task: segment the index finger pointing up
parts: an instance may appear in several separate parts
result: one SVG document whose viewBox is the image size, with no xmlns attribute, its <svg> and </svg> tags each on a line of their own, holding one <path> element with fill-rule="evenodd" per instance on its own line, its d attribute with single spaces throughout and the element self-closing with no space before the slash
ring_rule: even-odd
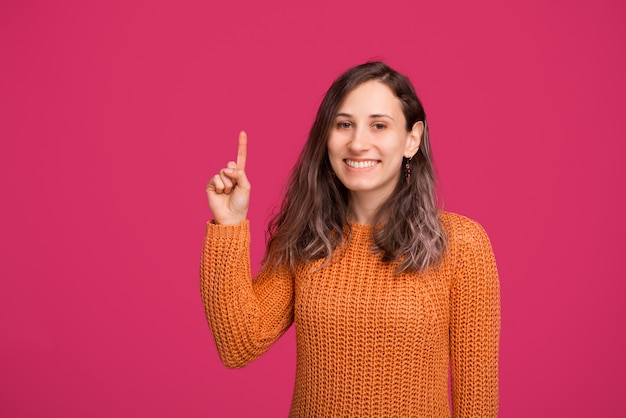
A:
<svg viewBox="0 0 626 418">
<path fill-rule="evenodd" d="M 247 155 L 247 134 L 242 130 L 239 135 L 238 149 L 237 154 L 237 159 L 236 164 L 239 169 L 245 170 L 246 161 Z"/>
</svg>

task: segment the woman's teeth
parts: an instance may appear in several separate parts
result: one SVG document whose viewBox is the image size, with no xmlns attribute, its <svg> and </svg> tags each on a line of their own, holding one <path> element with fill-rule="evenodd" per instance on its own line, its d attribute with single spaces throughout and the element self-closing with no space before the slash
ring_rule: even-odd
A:
<svg viewBox="0 0 626 418">
<path fill-rule="evenodd" d="M 345 160 L 347 165 L 353 168 L 366 168 L 371 167 L 377 164 L 379 162 L 377 161 L 359 161 Z"/>
</svg>

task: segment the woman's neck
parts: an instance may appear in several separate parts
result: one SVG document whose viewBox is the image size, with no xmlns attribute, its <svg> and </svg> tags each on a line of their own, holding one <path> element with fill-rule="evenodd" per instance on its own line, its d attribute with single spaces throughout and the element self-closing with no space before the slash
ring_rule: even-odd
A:
<svg viewBox="0 0 626 418">
<path fill-rule="evenodd" d="M 372 225 L 374 221 L 374 218 L 381 205 L 386 201 L 387 197 L 379 196 L 373 193 L 362 193 L 350 192 L 349 214 L 350 218 L 349 219 L 351 222 L 363 225 Z"/>
</svg>

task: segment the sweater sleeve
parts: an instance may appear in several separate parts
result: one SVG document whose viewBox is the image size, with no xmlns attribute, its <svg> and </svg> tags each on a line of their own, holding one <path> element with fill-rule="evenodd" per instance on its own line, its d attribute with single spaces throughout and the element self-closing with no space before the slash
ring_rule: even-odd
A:
<svg viewBox="0 0 626 418">
<path fill-rule="evenodd" d="M 464 417 L 497 417 L 499 405 L 498 370 L 498 361 L 500 326 L 500 286 L 493 251 L 487 235 L 482 227 L 475 222 L 465 218 L 457 232 L 458 247 L 456 272 L 451 291 L 450 334 L 453 416 L 457 418 Z"/>
<path fill-rule="evenodd" d="M 278 269 L 271 272 L 261 271 L 254 281 L 251 279 L 250 262 L 250 238 L 249 221 L 236 225 L 217 225 L 211 222 L 207 223 L 207 230 L 203 248 L 200 270 L 201 282 L 201 295 L 206 316 L 222 362 L 228 367 L 235 368 L 244 366 L 264 353 L 290 326 L 293 321 L 293 280 L 287 269 Z"/>
</svg>

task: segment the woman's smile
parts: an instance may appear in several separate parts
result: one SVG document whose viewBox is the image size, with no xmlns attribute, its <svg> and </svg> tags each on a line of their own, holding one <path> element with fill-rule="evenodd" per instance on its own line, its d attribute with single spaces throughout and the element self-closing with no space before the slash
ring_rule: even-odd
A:
<svg viewBox="0 0 626 418">
<path fill-rule="evenodd" d="M 354 169 L 361 169 L 374 167 L 374 166 L 378 165 L 380 161 L 376 160 L 363 160 L 345 159 L 345 164 Z"/>
</svg>

